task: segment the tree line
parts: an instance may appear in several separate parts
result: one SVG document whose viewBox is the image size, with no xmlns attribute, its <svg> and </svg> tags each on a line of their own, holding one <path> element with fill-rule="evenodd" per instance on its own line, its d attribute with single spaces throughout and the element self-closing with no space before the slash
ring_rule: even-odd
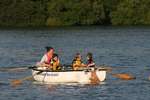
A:
<svg viewBox="0 0 150 100">
<path fill-rule="evenodd" d="M 34 26 L 32 27 L 41 26 L 61 26 L 82 25 L 150 25 L 150 9 L 149 11 L 150 0 L 0 0 L 0 26 L 8 26 L 23 27 Z"/>
</svg>

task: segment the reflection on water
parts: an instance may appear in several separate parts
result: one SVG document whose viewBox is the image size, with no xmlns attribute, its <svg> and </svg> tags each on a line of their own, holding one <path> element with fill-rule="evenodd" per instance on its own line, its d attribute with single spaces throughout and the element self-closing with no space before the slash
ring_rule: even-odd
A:
<svg viewBox="0 0 150 100">
<path fill-rule="evenodd" d="M 71 100 L 89 100 L 93 99 L 104 100 L 149 100 L 150 85 L 150 81 L 148 79 L 149 75 L 149 71 L 144 68 L 149 68 L 150 64 L 150 28 L 142 27 L 123 27 L 125 28 L 117 27 L 67 27 L 65 28 L 44 29 L 34 30 L 0 30 L 0 89 L 1 87 L 0 96 L 0 100 L 30 100 L 34 99 L 39 100 L 51 100 L 49 99 L 58 100 L 62 100 L 66 99 Z M 127 81 L 123 81 L 119 79 L 114 77 L 110 74 L 107 74 L 107 78 L 105 82 L 98 85 L 72 84 L 43 84 L 32 81 L 24 81 L 20 86 L 14 87 L 11 86 L 11 80 L 17 79 L 21 79 L 31 75 L 31 70 L 18 71 L 10 70 L 11 67 L 18 68 L 22 66 L 30 66 L 35 64 L 35 62 L 39 61 L 44 53 L 45 49 L 43 48 L 46 46 L 52 46 L 55 48 L 61 59 L 62 64 L 71 64 L 73 57 L 76 52 L 81 52 L 84 59 L 87 52 L 91 51 L 94 55 L 94 59 L 97 65 L 101 65 L 103 64 L 116 67 L 123 66 L 127 66 L 127 68 L 117 69 L 113 70 L 113 73 L 130 73 L 136 76 L 136 80 Z"/>
</svg>

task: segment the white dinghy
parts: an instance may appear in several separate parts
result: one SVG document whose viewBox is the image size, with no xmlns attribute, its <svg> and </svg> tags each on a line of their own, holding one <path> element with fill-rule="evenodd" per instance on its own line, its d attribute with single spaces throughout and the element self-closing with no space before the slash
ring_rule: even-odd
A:
<svg viewBox="0 0 150 100">
<path fill-rule="evenodd" d="M 33 68 L 32 71 L 32 75 L 34 79 L 35 80 L 39 82 L 52 83 L 83 83 L 88 84 L 86 83 L 91 83 L 92 73 L 93 72 L 95 72 L 97 79 L 98 77 L 99 82 L 101 82 L 105 80 L 106 76 L 106 69 L 100 68 L 94 69 L 96 70 L 88 69 L 75 71 L 73 70 L 65 70 L 57 71 L 43 70 L 43 68 Z"/>
</svg>

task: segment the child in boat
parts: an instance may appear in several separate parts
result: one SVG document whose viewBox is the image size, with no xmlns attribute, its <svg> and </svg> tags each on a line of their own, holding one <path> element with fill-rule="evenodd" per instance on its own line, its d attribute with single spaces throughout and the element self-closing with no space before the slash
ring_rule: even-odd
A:
<svg viewBox="0 0 150 100">
<path fill-rule="evenodd" d="M 75 56 L 75 57 L 72 63 L 73 70 L 79 70 L 84 68 L 85 67 L 87 66 L 82 62 L 82 58 L 80 54 L 81 53 L 77 53 Z"/>
<path fill-rule="evenodd" d="M 87 60 L 87 67 L 95 67 L 95 64 L 93 60 L 93 54 L 89 52 L 88 54 L 87 52 L 87 58 L 86 56 Z"/>
<path fill-rule="evenodd" d="M 54 72 L 55 71 L 61 70 L 60 63 L 60 61 L 58 55 L 54 53 L 51 61 L 51 68 Z"/>
</svg>

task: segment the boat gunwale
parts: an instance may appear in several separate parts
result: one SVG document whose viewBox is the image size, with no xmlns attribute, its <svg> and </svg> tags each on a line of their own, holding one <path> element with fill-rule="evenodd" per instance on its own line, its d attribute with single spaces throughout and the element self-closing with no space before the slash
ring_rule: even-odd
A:
<svg viewBox="0 0 150 100">
<path fill-rule="evenodd" d="M 39 69 L 35 68 L 31 69 L 34 71 L 48 72 L 81 72 L 82 71 L 87 72 L 91 72 L 92 70 L 91 69 L 87 69 L 77 70 L 60 70 L 54 71 L 46 69 L 46 70 Z M 107 69 L 101 68 L 97 68 L 96 71 L 107 71 Z"/>
</svg>

